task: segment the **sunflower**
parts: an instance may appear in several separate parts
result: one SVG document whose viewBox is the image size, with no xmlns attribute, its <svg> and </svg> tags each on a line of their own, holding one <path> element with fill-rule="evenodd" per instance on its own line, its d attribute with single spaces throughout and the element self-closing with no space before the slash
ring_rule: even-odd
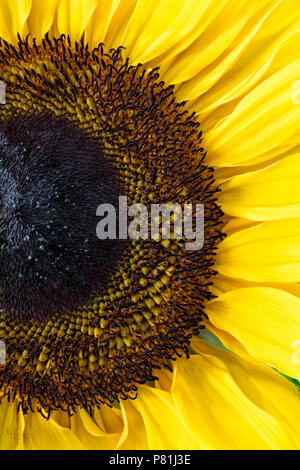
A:
<svg viewBox="0 0 300 470">
<path fill-rule="evenodd" d="M 300 376 L 299 223 L 300 139 L 300 13 L 294 0 L 46 0 L 0 0 L 0 79 L 6 90 L 5 102 L 0 105 L 0 285 L 1 289 L 0 336 L 2 351 L 0 358 L 0 449 L 300 449 L 300 399 L 297 383 Z M 95 235 L 97 205 L 104 203 L 117 204 L 119 195 L 126 195 L 130 204 L 188 203 L 204 205 L 204 241 L 201 250 L 186 250 L 182 240 L 174 236 L 131 240 L 98 240 Z"/>
</svg>

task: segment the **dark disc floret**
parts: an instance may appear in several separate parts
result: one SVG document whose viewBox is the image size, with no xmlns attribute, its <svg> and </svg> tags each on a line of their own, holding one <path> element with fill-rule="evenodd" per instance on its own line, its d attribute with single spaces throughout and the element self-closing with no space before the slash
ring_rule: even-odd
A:
<svg viewBox="0 0 300 470">
<path fill-rule="evenodd" d="M 109 240 L 99 241 L 96 236 L 96 209 L 98 204 L 107 203 L 117 205 L 120 186 L 116 172 L 103 154 L 101 143 L 87 137 L 83 131 L 67 120 L 49 113 L 36 115 L 29 113 L 25 116 L 0 122 L 0 282 L 2 307 L 12 319 L 25 320 L 43 320 L 58 312 L 73 310 L 87 301 L 94 290 L 103 289 L 118 257 L 119 245 L 117 241 Z"/>
<path fill-rule="evenodd" d="M 74 44 L 67 37 L 51 38 L 47 35 L 40 44 L 28 38 L 15 46 L 0 41 L 0 79 L 6 82 L 6 104 L 0 107 L 0 247 L 0 339 L 6 343 L 6 363 L 0 366 L 0 393 L 18 401 L 24 413 L 36 410 L 49 415 L 52 410 L 62 409 L 71 414 L 80 407 L 90 411 L 104 403 L 113 404 L 120 399 L 135 398 L 138 384 L 155 381 L 155 369 L 170 367 L 177 356 L 187 355 L 191 338 L 201 329 L 207 301 L 211 300 L 216 249 L 222 238 L 222 212 L 218 206 L 214 172 L 206 163 L 201 131 L 194 114 L 189 113 L 184 103 L 177 103 L 173 88 L 160 80 L 157 69 L 148 70 L 141 64 L 133 66 L 122 55 L 122 48 L 106 50 L 102 44 L 92 50 L 83 40 Z M 117 206 L 118 195 L 127 196 L 129 205 L 142 202 L 150 211 L 151 204 L 204 204 L 204 242 L 201 250 L 185 250 L 185 237 L 156 238 L 128 240 L 122 245 L 117 241 L 101 241 L 96 238 L 96 209 L 102 202 Z"/>
</svg>

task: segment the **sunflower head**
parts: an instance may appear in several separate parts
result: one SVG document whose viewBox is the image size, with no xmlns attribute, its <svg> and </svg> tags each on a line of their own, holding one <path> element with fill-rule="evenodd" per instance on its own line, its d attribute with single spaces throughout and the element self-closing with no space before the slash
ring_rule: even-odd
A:
<svg viewBox="0 0 300 470">
<path fill-rule="evenodd" d="M 7 85 L 7 104 L 0 108 L 0 174 L 1 190 L 0 261 L 1 309 L 0 338 L 7 343 L 7 360 L 2 372 L 2 391 L 11 397 L 17 397 L 24 411 L 65 409 L 71 414 L 78 405 L 86 409 L 134 396 L 137 384 L 155 380 L 153 369 L 165 366 L 178 355 L 187 354 L 191 337 L 201 328 L 205 302 L 211 298 L 210 287 L 216 246 L 221 239 L 222 213 L 217 204 L 213 170 L 206 165 L 199 125 L 183 104 L 176 101 L 173 88 L 160 81 L 157 69 L 147 70 L 140 64 L 131 67 L 122 57 L 122 48 L 108 50 L 101 44 L 92 51 L 84 40 L 74 44 L 65 36 L 49 38 L 47 34 L 40 44 L 27 38 L 14 46 L 2 40 L 0 52 L 0 77 Z M 98 240 L 96 236 L 96 208 L 102 202 L 117 206 L 118 195 L 126 195 L 129 203 L 149 207 L 153 204 L 205 204 L 205 240 L 201 250 L 191 251 L 185 249 L 185 237 L 165 236 L 162 230 L 156 239 L 118 240 Z"/>
</svg>

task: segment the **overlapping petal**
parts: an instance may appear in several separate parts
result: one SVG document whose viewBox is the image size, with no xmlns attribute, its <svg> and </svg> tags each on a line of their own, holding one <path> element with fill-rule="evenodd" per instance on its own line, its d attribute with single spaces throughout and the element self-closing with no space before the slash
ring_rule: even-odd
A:
<svg viewBox="0 0 300 470">
<path fill-rule="evenodd" d="M 300 413 L 299 400 L 299 393 L 295 387 L 274 370 L 270 368 L 252 361 L 245 360 L 228 351 L 221 350 L 213 347 L 203 341 L 195 339 L 192 344 L 195 351 L 214 363 L 228 371 L 231 377 L 242 392 L 254 405 L 265 412 L 275 420 L 281 428 L 282 436 L 274 437 L 285 440 L 285 445 L 290 445 L 299 448 L 300 441 L 299 422 Z M 266 439 L 272 439 L 273 430 L 276 433 L 275 427 L 269 435 L 267 431 Z M 280 448 L 280 443 L 275 441 L 270 445 Z"/>
<path fill-rule="evenodd" d="M 51 417 L 48 421 L 38 413 L 30 413 L 24 417 L 25 425 L 23 437 L 24 443 L 24 449 L 29 450 L 83 450 L 84 447 L 80 440 L 70 429 L 59 424 Z"/>
<path fill-rule="evenodd" d="M 23 438 L 23 434 L 25 426 L 24 418 L 22 413 L 18 413 L 18 402 L 9 403 L 7 399 L 3 399 L 1 403 L 0 408 L 0 449 L 7 450 L 18 449 L 22 449 L 24 446 Z"/>
<path fill-rule="evenodd" d="M 294 342 L 300 339 L 300 299 L 290 293 L 270 287 L 250 287 L 233 290 L 221 295 L 215 300 L 209 304 L 207 310 L 210 322 L 217 328 L 228 333 L 239 341 L 252 357 L 269 365 L 292 377 L 300 378 L 300 364 L 293 360 Z M 236 350 L 233 343 L 221 334 L 219 336 L 224 345 L 232 350 Z"/>
<path fill-rule="evenodd" d="M 247 218 L 251 220 L 268 220 L 300 217 L 300 154 L 298 153 L 283 159 L 276 163 L 261 170 L 251 172 L 235 176 L 221 186 L 222 190 L 219 197 L 219 201 L 224 212 L 232 216 Z"/>
<path fill-rule="evenodd" d="M 192 355 L 190 359 L 179 359 L 175 364 L 172 387 L 169 393 L 146 386 L 140 387 L 138 397 L 132 404 L 141 412 L 146 428 L 150 446 L 159 449 L 183 449 L 293 449 L 299 446 L 300 435 L 298 430 L 299 406 L 295 412 L 299 399 L 297 390 L 275 371 L 266 366 L 256 364 L 242 359 L 229 352 L 222 351 L 199 340 L 193 340 L 193 348 L 198 354 Z M 168 426 L 163 425 L 164 420 L 168 420 Z"/>
<path fill-rule="evenodd" d="M 300 219 L 288 219 L 286 220 L 278 220 L 261 223 L 254 226 L 234 233 L 226 238 L 220 245 L 216 261 L 216 268 L 220 273 L 230 277 L 260 282 L 298 282 L 300 277 Z"/>
<path fill-rule="evenodd" d="M 36 37 L 40 42 L 44 36 L 51 28 L 54 21 L 57 6 L 59 0 L 48 0 L 45 2 L 38 0 L 32 0 L 32 7 L 27 22 L 28 30 L 30 33 L 31 37 Z"/>
<path fill-rule="evenodd" d="M 168 82 L 183 83 L 182 87 L 178 89 L 178 97 L 185 100 L 192 100 L 197 98 L 209 89 L 235 62 L 248 43 L 251 41 L 267 17 L 276 6 L 276 1 L 265 0 L 261 2 L 254 2 L 251 9 L 246 8 L 247 1 L 236 2 L 234 5 L 229 1 L 225 2 L 222 9 L 212 20 L 206 29 L 189 48 L 176 58 L 166 73 L 165 77 Z"/>
<path fill-rule="evenodd" d="M 98 4 L 98 0 L 59 0 L 57 7 L 57 30 L 59 34 L 65 34 L 70 36 L 73 41 L 81 39 L 82 36 Z"/>
<path fill-rule="evenodd" d="M 252 164 L 269 159 L 286 151 L 298 143 L 300 128 L 300 106 L 293 101 L 293 84 L 299 77 L 300 58 L 298 58 L 265 80 L 243 98 L 233 111 L 218 125 L 207 133 L 206 140 L 206 146 L 209 152 L 211 164 L 218 166 L 228 166 L 240 164 Z"/>
<path fill-rule="evenodd" d="M 3 0 L 0 4 L 0 37 L 4 38 L 4 39 L 13 43 L 17 42 L 17 35 L 18 33 L 22 34 L 27 33 L 26 27 L 26 22 L 31 12 L 32 0 Z"/>
<path fill-rule="evenodd" d="M 128 27 L 123 39 L 123 45 L 127 48 L 127 52 L 130 57 L 133 64 L 140 62 L 145 62 L 150 60 L 157 56 L 162 54 L 176 44 L 192 30 L 200 20 L 209 4 L 209 0 L 204 0 L 200 2 L 197 0 L 187 0 L 183 2 L 180 0 L 162 0 L 158 2 L 155 0 L 138 0 L 129 22 Z"/>
</svg>

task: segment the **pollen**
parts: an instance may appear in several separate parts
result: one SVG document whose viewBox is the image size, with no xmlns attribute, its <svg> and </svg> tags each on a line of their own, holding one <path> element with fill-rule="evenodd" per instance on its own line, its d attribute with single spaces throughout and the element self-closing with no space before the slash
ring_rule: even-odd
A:
<svg viewBox="0 0 300 470">
<path fill-rule="evenodd" d="M 210 287 L 213 281 L 215 251 L 222 238 L 222 212 L 218 206 L 213 170 L 206 165 L 200 127 L 194 114 L 189 114 L 184 103 L 177 103 L 173 87 L 160 80 L 158 69 L 146 70 L 141 63 L 134 67 L 122 57 L 122 48 L 106 50 L 102 43 L 92 51 L 84 41 L 72 43 L 66 36 L 50 39 L 47 35 L 40 44 L 28 38 L 14 46 L 2 40 L 0 47 L 0 79 L 6 83 L 6 104 L 0 107 L 0 249 L 1 257 L 0 280 L 0 340 L 5 341 L 6 361 L 0 367 L 0 385 L 2 395 L 18 401 L 23 412 L 40 411 L 46 418 L 53 410 L 62 409 L 71 414 L 79 407 L 89 410 L 136 396 L 139 384 L 156 380 L 155 370 L 169 366 L 178 356 L 187 355 L 191 337 L 200 331 L 206 302 L 212 298 Z M 105 242 L 96 238 L 96 208 L 103 202 L 115 204 L 119 195 L 127 196 L 129 204 L 141 203 L 150 208 L 150 204 L 204 204 L 204 244 L 200 250 L 185 250 L 185 237 L 164 239 L 162 230 L 156 239 Z"/>
</svg>

